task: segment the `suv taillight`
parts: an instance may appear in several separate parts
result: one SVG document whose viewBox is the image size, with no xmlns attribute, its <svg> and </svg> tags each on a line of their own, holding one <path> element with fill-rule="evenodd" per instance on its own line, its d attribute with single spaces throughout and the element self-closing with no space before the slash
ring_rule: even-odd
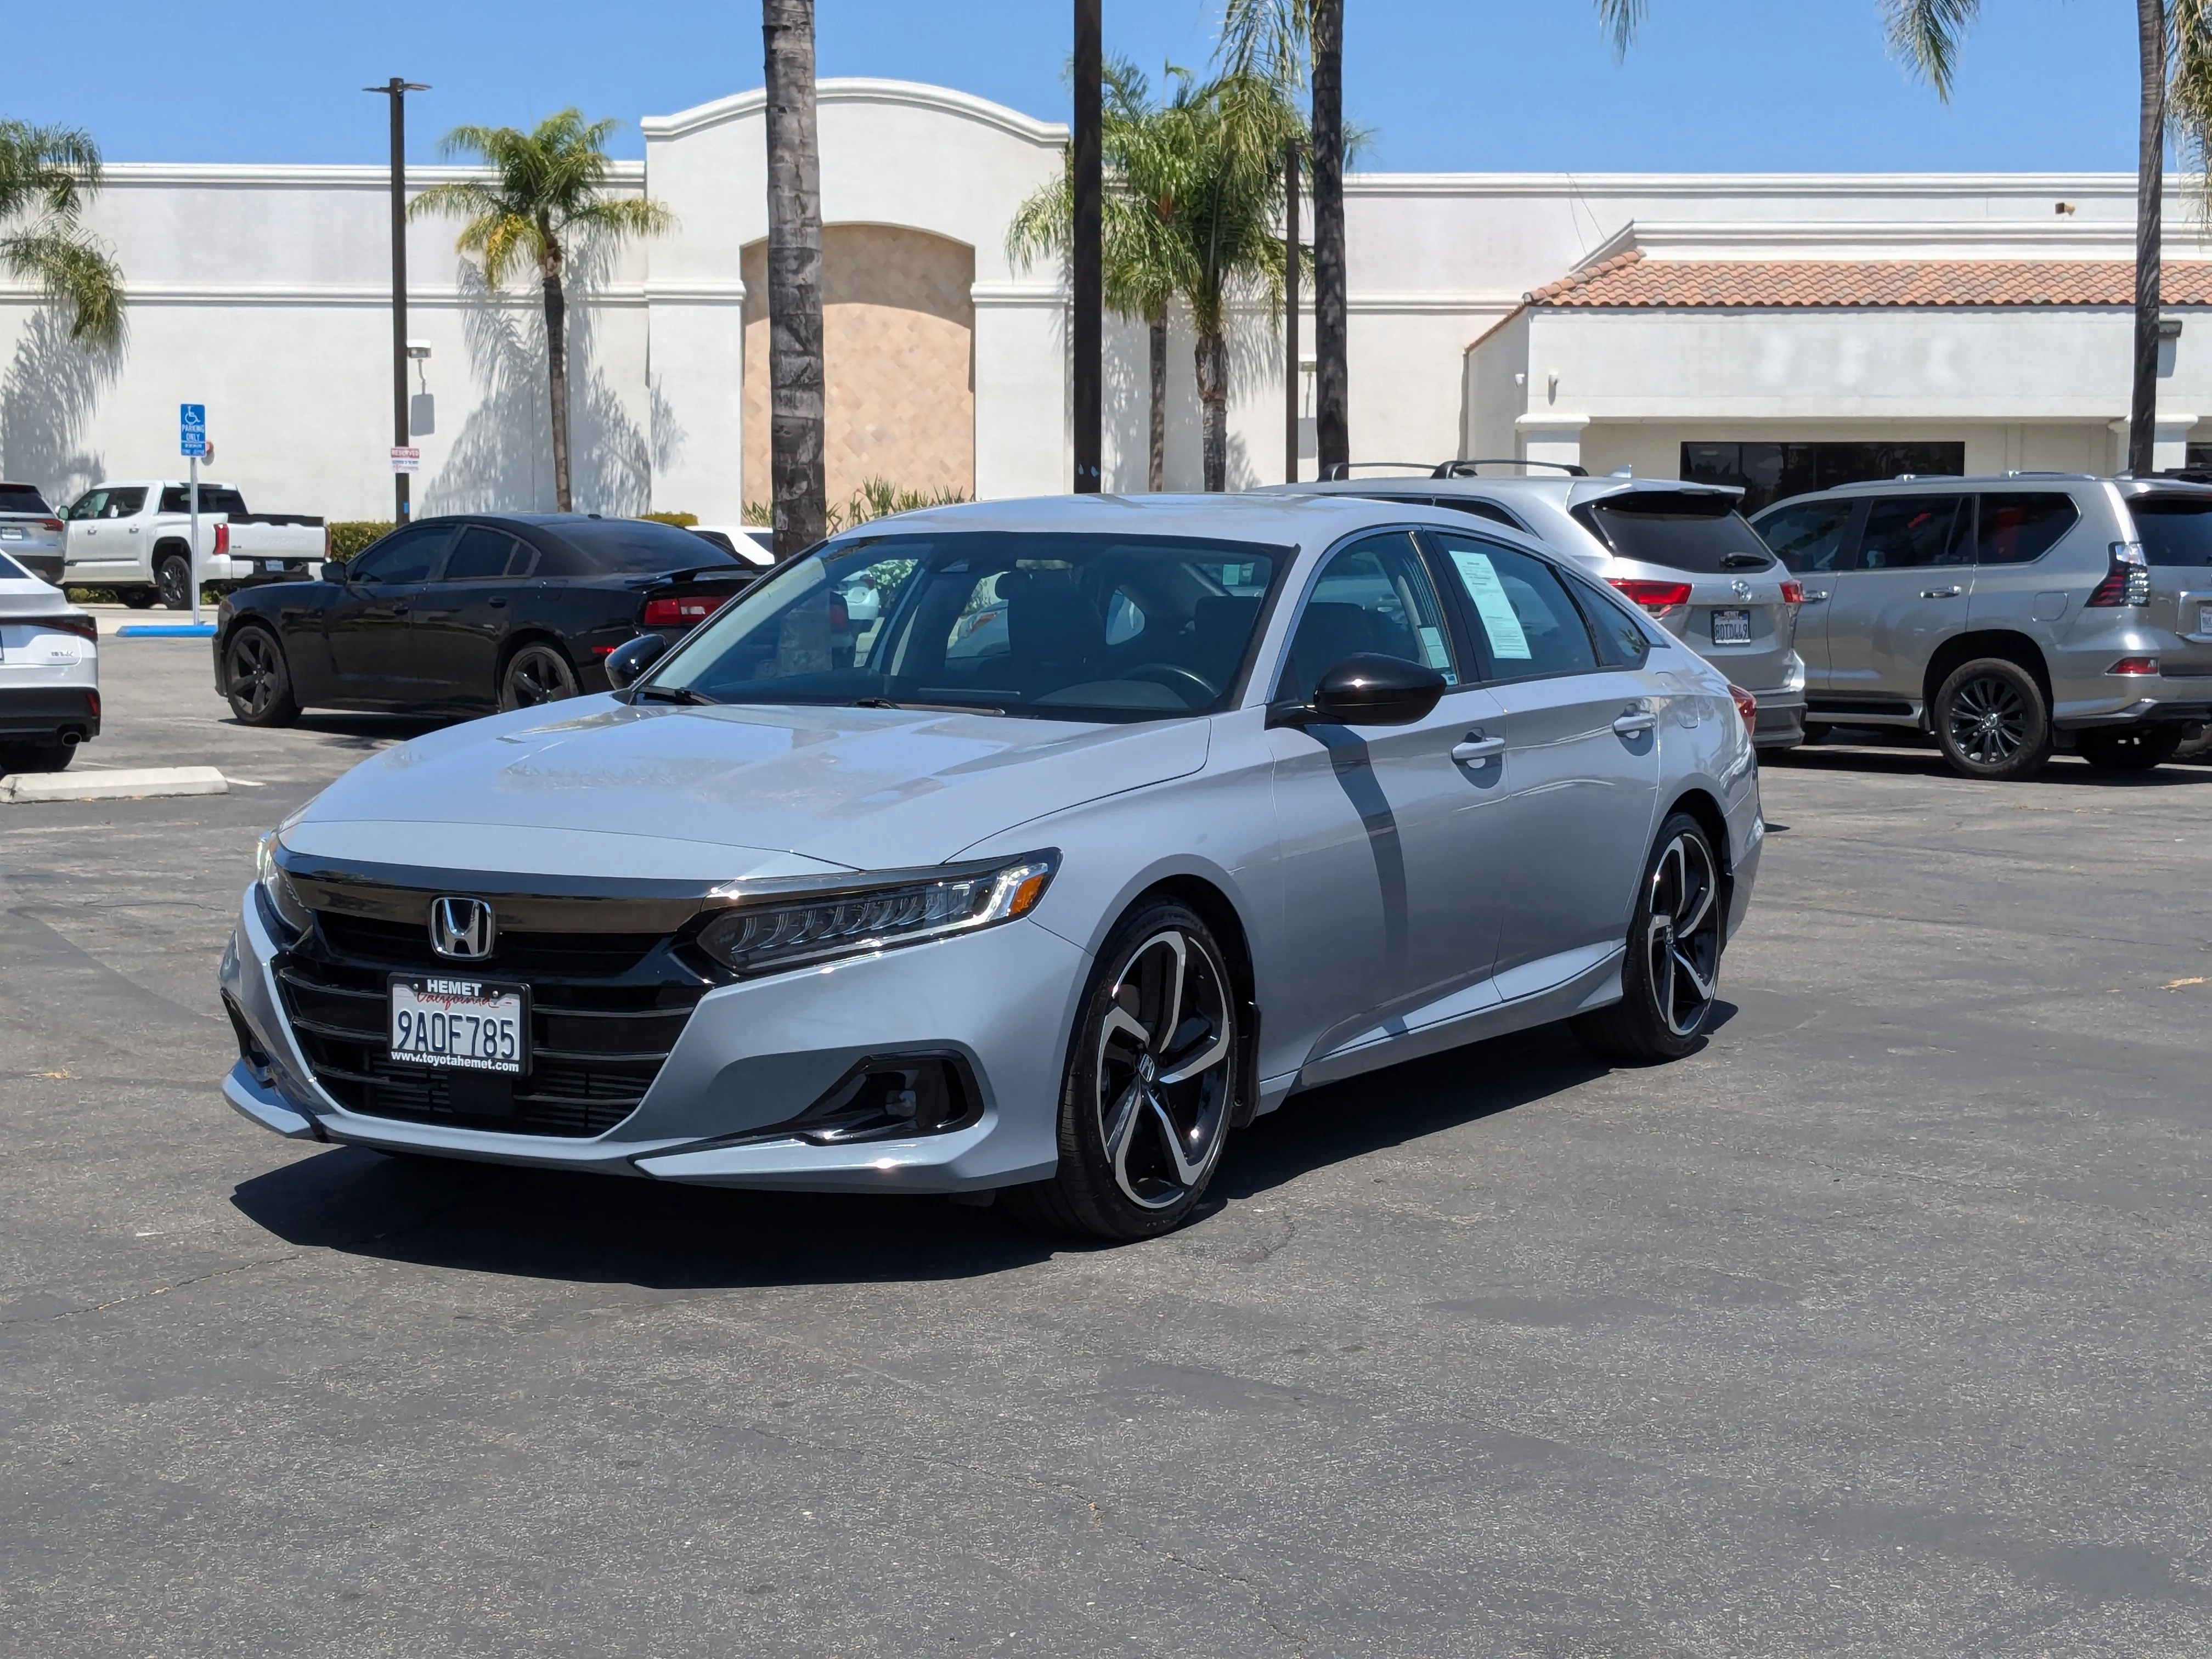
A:
<svg viewBox="0 0 2212 1659">
<path fill-rule="evenodd" d="M 2150 576 L 2143 549 L 2139 542 L 2112 543 L 2108 573 L 2085 602 L 2087 607 L 2115 608 L 2146 606 L 2150 601 Z"/>
<path fill-rule="evenodd" d="M 1780 585 L 1782 599 L 1785 604 L 1796 606 L 1803 605 L 1805 596 L 1802 584 L 1795 579 L 1785 579 Z"/>
<path fill-rule="evenodd" d="M 1652 611 L 1660 611 L 1686 605 L 1691 599 L 1692 586 L 1689 583 L 1613 577 L 1611 584 L 1638 605 Z"/>
<path fill-rule="evenodd" d="M 56 533 L 63 533 L 66 528 L 64 521 L 57 518 L 48 518 L 39 520 L 40 527 L 46 531 Z"/>
<path fill-rule="evenodd" d="M 647 602 L 641 617 L 641 626 L 647 628 L 692 626 L 712 616 L 726 602 L 726 599 L 698 596 L 654 599 Z"/>
</svg>

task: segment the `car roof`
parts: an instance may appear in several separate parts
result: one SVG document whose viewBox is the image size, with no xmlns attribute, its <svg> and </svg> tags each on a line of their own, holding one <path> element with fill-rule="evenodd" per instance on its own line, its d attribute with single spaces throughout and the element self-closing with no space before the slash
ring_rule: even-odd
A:
<svg viewBox="0 0 2212 1659">
<path fill-rule="evenodd" d="M 1521 497 L 1565 507 L 1630 493 L 1708 494 L 1739 498 L 1745 493 L 1740 487 L 1675 479 L 1644 478 L 1620 474 L 1594 477 L 1584 476 L 1443 477 L 1410 473 L 1264 487 L 1267 492 L 1337 495 L 1371 495 L 1383 489 L 1439 497 L 1455 496 L 1504 501 Z"/>
<path fill-rule="evenodd" d="M 1055 531 L 1079 533 L 1179 537 L 1304 548 L 1325 546 L 1363 529 L 1415 522 L 1464 531 L 1470 526 L 1464 515 L 1416 504 L 1378 501 L 1348 493 L 1316 493 L 1275 488 L 1231 494 L 1175 495 L 1096 495 L 1021 498 L 924 508 L 854 527 L 840 537 L 934 529 L 984 532 Z M 1541 542 L 1500 524 L 1482 526 L 1540 553 L 1550 552 Z"/>
<path fill-rule="evenodd" d="M 1922 490 L 1941 493 L 1962 489 L 2058 484 L 2101 485 L 2107 483 L 2139 483 L 2142 486 L 2194 489 L 2208 488 L 2179 480 L 2148 479 L 2142 480 L 2112 479 L 2087 472 L 2022 471 L 1990 474 L 1954 475 L 1898 475 L 1888 478 L 1859 480 L 1802 493 L 1786 499 L 1795 501 L 1828 496 Z"/>
</svg>

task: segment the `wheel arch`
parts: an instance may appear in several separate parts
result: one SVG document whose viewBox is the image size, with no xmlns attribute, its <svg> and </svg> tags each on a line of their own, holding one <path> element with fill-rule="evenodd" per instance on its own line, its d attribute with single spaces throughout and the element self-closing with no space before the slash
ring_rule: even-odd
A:
<svg viewBox="0 0 2212 1659">
<path fill-rule="evenodd" d="M 583 675 L 576 657 L 557 630 L 543 623 L 532 623 L 521 626 L 502 641 L 496 659 L 491 693 L 495 702 L 499 702 L 503 696 L 507 672 L 515 657 L 523 650 L 535 645 L 550 646 L 560 654 L 576 678 L 580 692 L 583 690 Z"/>
<path fill-rule="evenodd" d="M 2014 629 L 1985 629 L 1967 630 L 1943 640 L 1931 654 L 1923 678 L 1922 706 L 1923 723 L 1933 730 L 1935 698 L 1944 683 L 1963 663 L 1983 658 L 1993 658 L 2011 661 L 2028 672 L 2036 682 L 2049 709 L 2052 701 L 2051 680 L 2042 647 L 2032 636 Z"/>
<path fill-rule="evenodd" d="M 1154 899 L 1168 899 L 1182 904 L 1200 916 L 1223 949 L 1232 979 L 1241 1016 L 1237 1057 L 1241 1097 L 1232 1108 L 1231 1127 L 1245 1127 L 1256 1114 L 1259 1099 L 1260 1010 L 1255 969 L 1249 931 L 1236 903 L 1226 890 L 1206 876 L 1189 871 L 1164 876 L 1130 896 L 1109 919 L 1104 938 L 1141 904 Z"/>
<path fill-rule="evenodd" d="M 269 635 L 275 643 L 280 657 L 284 661 L 288 674 L 291 673 L 291 662 L 281 628 L 271 619 L 256 611 L 236 613 L 218 636 L 216 654 L 221 682 L 219 689 L 227 696 L 229 689 L 229 653 L 231 647 L 244 630 L 257 629 Z"/>
<path fill-rule="evenodd" d="M 1694 787 L 1682 791 L 1659 817 L 1659 825 L 1679 812 L 1692 817 L 1704 830 L 1719 860 L 1723 903 L 1730 908 L 1726 914 L 1732 914 L 1736 865 L 1725 814 L 1717 799 L 1703 787 Z"/>
</svg>

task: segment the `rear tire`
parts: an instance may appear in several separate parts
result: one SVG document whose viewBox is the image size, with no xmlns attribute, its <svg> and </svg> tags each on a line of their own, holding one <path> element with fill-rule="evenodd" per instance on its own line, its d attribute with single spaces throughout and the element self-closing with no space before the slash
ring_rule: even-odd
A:
<svg viewBox="0 0 2212 1659">
<path fill-rule="evenodd" d="M 2076 750 L 2092 768 L 2101 771 L 2122 774 L 2138 774 L 2151 770 L 2173 758 L 2183 744 L 2183 731 L 2179 725 L 2133 726 L 2112 730 L 2084 730 L 2075 735 Z"/>
<path fill-rule="evenodd" d="M 0 752 L 0 773 L 55 773 L 67 769 L 73 761 L 78 744 L 55 742 L 50 744 L 23 744 L 12 746 Z"/>
<path fill-rule="evenodd" d="M 1963 777 L 1993 781 L 2024 781 L 2041 770 L 2051 753 L 2054 738 L 2046 697 L 2034 677 L 2019 664 L 2005 659 L 1989 658 L 1966 662 L 1948 675 L 1936 695 L 1931 712 L 1933 730 L 1948 763 Z"/>
<path fill-rule="evenodd" d="M 1222 951 L 1203 920 L 1181 903 L 1164 899 L 1141 904 L 1118 924 L 1098 956 L 1070 1039 L 1058 1119 L 1058 1166 L 1050 1180 L 1002 1191 L 1001 1199 L 1015 1218 L 1042 1230 L 1127 1242 L 1160 1236 L 1182 1225 L 1194 1212 L 1218 1169 L 1244 1083 L 1239 994 Z"/>
<path fill-rule="evenodd" d="M 143 610 L 153 607 L 160 596 L 156 589 L 131 587 L 118 590 L 121 602 L 128 608 L 134 610 Z"/>
<path fill-rule="evenodd" d="M 234 716 L 242 725 L 264 728 L 287 726 L 295 722 L 301 711 L 292 689 L 288 662 L 280 640 L 266 628 L 250 623 L 236 628 L 224 647 L 224 690 Z"/>
<path fill-rule="evenodd" d="M 173 611 L 190 611 L 193 601 L 190 560 L 185 555 L 172 553 L 161 556 L 157 562 L 155 573 L 158 594 L 162 605 Z"/>
<path fill-rule="evenodd" d="M 1726 900 L 1719 860 L 1706 833 L 1695 817 L 1678 811 L 1663 823 L 1644 872 L 1631 924 L 1620 1002 L 1576 1017 L 1571 1025 L 1577 1037 L 1595 1053 L 1619 1064 L 1645 1065 L 1681 1058 L 1700 1046 L 1711 1014 L 1726 932 Z"/>
<path fill-rule="evenodd" d="M 525 645 L 509 659 L 501 676 L 499 701 L 501 708 L 508 711 L 565 700 L 577 696 L 580 689 L 574 670 L 557 647 L 541 642 Z"/>
</svg>

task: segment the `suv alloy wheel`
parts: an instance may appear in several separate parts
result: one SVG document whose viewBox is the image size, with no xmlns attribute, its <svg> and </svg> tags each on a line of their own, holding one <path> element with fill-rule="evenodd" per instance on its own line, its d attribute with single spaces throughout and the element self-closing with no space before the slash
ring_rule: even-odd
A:
<svg viewBox="0 0 2212 1659">
<path fill-rule="evenodd" d="M 1961 776 L 1988 781 L 2011 781 L 2029 779 L 2044 768 L 2054 744 L 2046 696 L 2033 676 L 2020 665 L 2005 658 L 1973 659 L 1959 666 L 1943 681 L 1930 711 L 1933 729 L 1947 761 Z"/>
</svg>

